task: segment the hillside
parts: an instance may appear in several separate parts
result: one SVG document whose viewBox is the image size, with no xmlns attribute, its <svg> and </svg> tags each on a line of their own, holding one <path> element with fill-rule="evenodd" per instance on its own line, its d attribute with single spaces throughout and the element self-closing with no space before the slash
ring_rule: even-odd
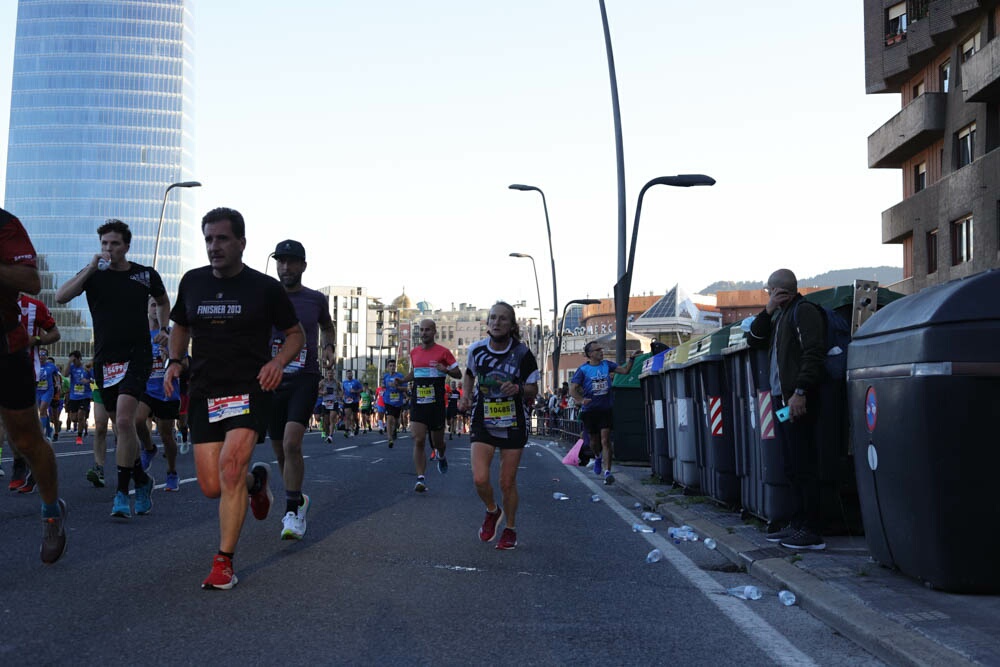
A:
<svg viewBox="0 0 1000 667">
<path fill-rule="evenodd" d="M 799 285 L 806 287 L 829 287 L 850 284 L 856 279 L 876 280 L 883 286 L 902 280 L 902 267 L 879 266 L 881 267 L 863 267 L 830 271 L 812 277 L 799 279 Z M 761 289 L 765 284 L 761 281 L 717 281 L 697 292 L 702 295 L 713 294 L 720 291 L 745 290 Z"/>
</svg>

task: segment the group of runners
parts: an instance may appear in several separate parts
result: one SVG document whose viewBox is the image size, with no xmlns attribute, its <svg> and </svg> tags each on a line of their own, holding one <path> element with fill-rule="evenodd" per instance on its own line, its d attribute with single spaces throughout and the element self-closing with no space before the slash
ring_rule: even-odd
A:
<svg viewBox="0 0 1000 667">
<path fill-rule="evenodd" d="M 304 490 L 303 436 L 320 407 L 325 438 L 330 442 L 342 417 L 345 437 L 379 427 L 393 448 L 403 427 L 412 433 L 416 493 L 427 493 L 427 460 L 434 460 L 441 475 L 449 470 L 445 432 L 460 433 L 462 414 L 468 418 L 473 484 L 486 512 L 477 537 L 502 549 L 516 548 L 517 473 L 528 435 L 528 417 L 538 392 L 539 373 L 536 358 L 522 341 L 512 305 L 498 301 L 488 312 L 487 337 L 470 345 L 464 373 L 450 350 L 436 343 L 436 325 L 430 318 L 419 322 L 419 343 L 410 351 L 409 368 L 403 375 L 390 360 L 375 392 L 348 371 L 343 381 L 334 380 L 335 332 L 326 296 L 301 284 L 307 267 L 305 247 L 296 240 L 282 241 L 274 250 L 278 281 L 243 264 L 247 228 L 240 212 L 217 207 L 201 219 L 209 265 L 184 273 L 172 305 L 156 270 L 127 260 L 132 233 L 123 221 L 109 220 L 97 230 L 101 248 L 78 274 L 58 288 L 56 298 L 61 304 L 85 293 L 94 324 L 94 359 L 86 363 L 74 352 L 66 369 L 78 430 L 86 421 L 86 398 L 74 389 L 97 385 L 90 396 L 110 419 L 117 437 L 111 516 L 121 521 L 152 512 L 154 480 L 149 471 L 155 451 L 148 426 L 150 418 L 158 425 L 167 464 L 166 490 L 177 490 L 175 421 L 186 412 L 199 487 L 205 496 L 218 499 L 219 542 L 203 589 L 231 589 L 237 582 L 233 561 L 247 509 L 260 521 L 268 517 L 273 500 L 270 465 L 251 461 L 256 445 L 269 435 L 286 495 L 280 539 L 303 539 L 311 502 Z M 35 475 L 42 501 L 43 530 L 42 561 L 55 562 L 65 547 L 66 504 L 58 498 L 55 459 L 43 435 L 34 395 L 22 395 L 20 381 L 35 387 L 26 330 L 17 322 L 11 326 L 17 292 L 38 292 L 33 248 L 18 220 L 4 211 L 0 223 L 0 310 L 5 336 L 0 353 L 0 372 L 19 379 L 0 391 L 0 409 L 13 441 Z M 104 485 L 104 433 L 98 418 L 95 433 L 95 466 L 87 475 L 96 486 Z M 493 458 L 499 458 L 499 500 L 490 477 Z M 594 421 L 599 444 L 605 422 Z M 601 381 L 587 378 L 587 393 Z"/>
</svg>

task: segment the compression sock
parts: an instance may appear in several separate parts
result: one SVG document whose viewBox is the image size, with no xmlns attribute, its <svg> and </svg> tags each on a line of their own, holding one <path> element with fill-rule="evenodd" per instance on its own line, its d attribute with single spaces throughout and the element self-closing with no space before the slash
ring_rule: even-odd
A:
<svg viewBox="0 0 1000 667">
<path fill-rule="evenodd" d="M 232 560 L 234 556 L 234 552 L 226 552 L 219 550 L 217 555 L 220 555 Z"/>
<path fill-rule="evenodd" d="M 137 461 L 132 469 L 132 476 L 135 481 L 135 485 L 137 488 L 147 484 L 149 477 L 146 472 L 142 469 L 141 462 Z"/>
<path fill-rule="evenodd" d="M 117 466 L 117 491 L 121 492 L 128 495 L 129 491 L 129 484 L 132 478 L 133 470 L 131 467 Z"/>
<path fill-rule="evenodd" d="M 286 491 L 286 512 L 296 513 L 298 509 L 303 503 L 302 493 L 299 491 Z"/>
</svg>

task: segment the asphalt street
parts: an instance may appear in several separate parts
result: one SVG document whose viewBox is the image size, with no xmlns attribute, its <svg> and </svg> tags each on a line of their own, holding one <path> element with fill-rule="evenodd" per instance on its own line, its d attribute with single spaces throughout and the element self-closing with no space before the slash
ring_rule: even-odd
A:
<svg viewBox="0 0 1000 667">
<path fill-rule="evenodd" d="M 499 552 L 476 537 L 485 511 L 472 486 L 467 437 L 448 441 L 450 470 L 443 476 L 429 463 L 427 494 L 413 492 L 412 441 L 404 435 L 392 450 L 377 432 L 326 444 L 318 433 L 306 435 L 306 492 L 313 498 L 306 536 L 301 542 L 279 540 L 284 491 L 275 466 L 271 484 L 276 500 L 269 518 L 258 522 L 249 513 L 234 561 L 239 583 L 232 591 L 202 591 L 199 584 L 209 571 L 218 540 L 217 502 L 200 495 L 190 453 L 179 457 L 180 493 L 155 492 L 152 514 L 122 522 L 110 518 L 113 488 L 97 489 L 84 479 L 92 460 L 89 445 L 56 442 L 62 494 L 69 506 L 69 551 L 56 565 L 46 566 L 39 561 L 39 496 L 4 492 L 0 513 L 1 664 L 87 664 L 109 659 L 158 664 L 664 664 L 806 664 L 871 665 L 882 663 L 796 606 L 781 606 L 775 590 L 762 589 L 762 599 L 748 602 L 725 594 L 727 587 L 760 584 L 700 541 L 675 544 L 666 538 L 667 522 L 650 522 L 657 533 L 634 533 L 631 525 L 640 521 L 634 498 L 619 486 L 604 487 L 588 470 L 562 465 L 562 448 L 544 438 L 530 441 L 519 472 L 518 548 Z M 274 461 L 269 441 L 258 446 L 253 460 Z M 151 469 L 161 490 L 166 465 L 158 456 Z M 663 550 L 664 560 L 648 565 L 646 555 L 653 547 Z M 4 451 L 3 468 L 10 474 L 9 450 Z M 554 492 L 566 493 L 568 500 L 553 500 Z"/>
</svg>

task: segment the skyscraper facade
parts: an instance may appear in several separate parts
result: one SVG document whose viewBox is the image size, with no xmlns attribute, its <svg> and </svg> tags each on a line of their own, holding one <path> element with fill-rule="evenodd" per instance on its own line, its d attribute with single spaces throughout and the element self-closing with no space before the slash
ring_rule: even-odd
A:
<svg viewBox="0 0 1000 667">
<path fill-rule="evenodd" d="M 19 0 L 16 31 L 4 208 L 21 218 L 38 252 L 43 284 L 41 298 L 53 311 L 63 339 L 49 351 L 62 362 L 72 348 L 90 353 L 92 336 L 90 315 L 83 295 L 65 306 L 54 304 L 55 289 L 78 272 L 100 247 L 96 230 L 108 217 L 126 221 L 134 233 L 129 258 L 138 263 L 152 264 L 164 193 L 170 184 L 193 180 L 193 31 L 192 0 L 95 1 L 65 0 Z M 192 198 L 176 188 L 166 202 L 156 263 L 172 300 L 181 275 L 202 255 Z"/>
</svg>

